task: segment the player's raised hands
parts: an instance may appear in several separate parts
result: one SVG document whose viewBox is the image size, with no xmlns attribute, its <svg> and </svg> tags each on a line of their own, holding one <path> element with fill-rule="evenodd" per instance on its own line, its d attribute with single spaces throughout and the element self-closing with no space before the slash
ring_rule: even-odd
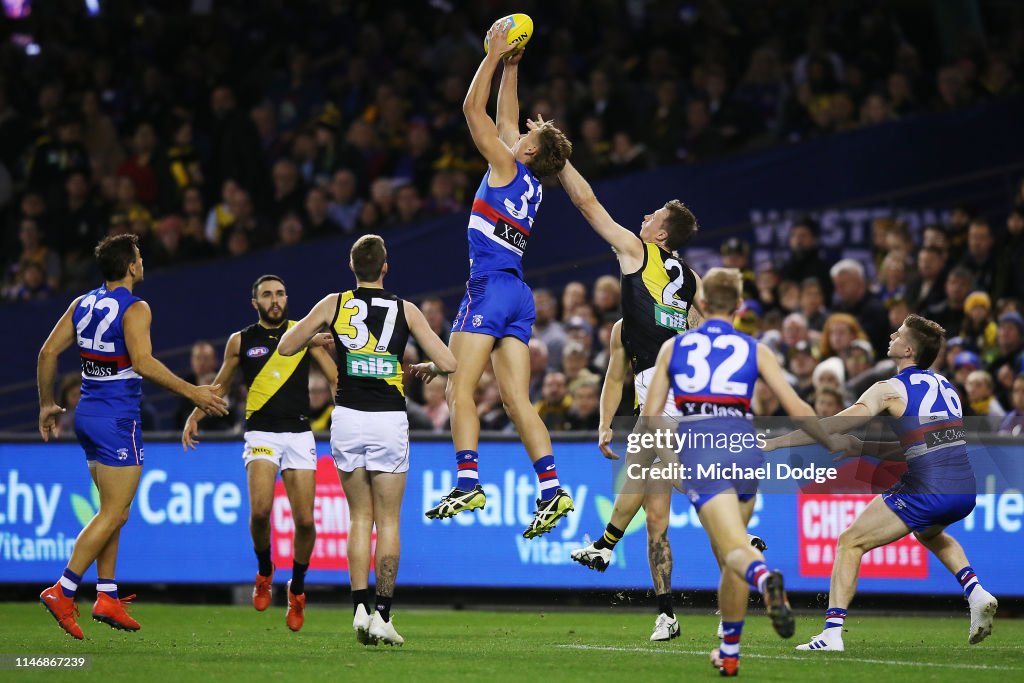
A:
<svg viewBox="0 0 1024 683">
<path fill-rule="evenodd" d="M 59 431 L 58 416 L 66 412 L 65 409 L 55 404 L 51 404 L 46 406 L 41 406 L 39 414 L 39 431 L 44 441 L 48 441 L 51 434 L 55 438 L 59 437 Z"/>
<path fill-rule="evenodd" d="M 519 64 L 525 51 L 525 47 L 521 45 L 520 46 L 510 51 L 503 56 L 504 61 L 506 65 L 514 66 Z"/>
<path fill-rule="evenodd" d="M 516 46 L 508 44 L 508 34 L 513 25 L 510 17 L 496 22 L 487 32 L 488 44 L 488 55 L 497 58 L 503 57 L 508 53 L 514 50 Z"/>
<path fill-rule="evenodd" d="M 537 130 L 543 127 L 546 123 L 543 118 L 538 112 L 536 120 L 527 118 L 526 125 L 528 129 L 532 131 Z"/>
<path fill-rule="evenodd" d="M 204 385 L 195 387 L 189 399 L 199 408 L 209 415 L 218 416 L 224 416 L 228 414 L 228 408 L 226 399 L 219 394 L 220 384 Z"/>
<path fill-rule="evenodd" d="M 610 448 L 610 444 L 613 438 L 613 430 L 609 428 L 602 428 L 599 432 L 598 446 L 601 452 L 607 459 L 614 460 L 620 459 L 620 456 Z"/>
</svg>

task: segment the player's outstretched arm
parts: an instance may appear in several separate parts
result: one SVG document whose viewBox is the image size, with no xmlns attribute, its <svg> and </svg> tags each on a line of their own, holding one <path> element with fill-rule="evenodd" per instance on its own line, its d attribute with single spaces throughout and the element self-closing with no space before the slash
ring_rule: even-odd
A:
<svg viewBox="0 0 1024 683">
<path fill-rule="evenodd" d="M 525 48 L 521 48 L 506 53 L 504 60 L 504 65 L 497 98 L 496 126 L 500 140 L 507 146 L 511 148 L 517 140 L 520 134 L 520 129 L 519 125 L 520 115 L 518 95 L 518 65 L 522 58 Z"/>
<path fill-rule="evenodd" d="M 48 441 L 51 434 L 55 437 L 59 436 L 57 417 L 66 410 L 55 403 L 54 392 L 58 356 L 75 342 L 75 333 L 72 316 L 82 297 L 78 297 L 70 305 L 51 331 L 39 353 L 37 363 L 37 384 L 40 408 L 38 428 L 44 441 Z"/>
<path fill-rule="evenodd" d="M 818 442 L 825 446 L 830 452 L 837 450 L 838 444 L 816 416 L 812 407 L 800 398 L 786 379 L 773 351 L 763 344 L 757 343 L 757 359 L 759 375 L 768 385 L 776 395 L 784 409 L 793 418 L 808 418 L 796 421 L 808 439 L 808 444 Z"/>
<path fill-rule="evenodd" d="M 315 335 L 331 325 L 333 317 L 338 305 L 338 294 L 334 293 L 325 297 L 300 321 L 288 329 L 279 342 L 277 349 L 279 354 L 283 356 L 291 356 L 306 348 Z"/>
<path fill-rule="evenodd" d="M 128 308 L 123 317 L 123 329 L 126 346 L 135 372 L 144 378 L 188 399 L 201 409 L 210 414 L 222 416 L 228 413 L 226 400 L 217 392 L 221 388 L 216 385 L 196 386 L 182 379 L 169 370 L 165 365 L 153 356 L 150 329 L 152 316 L 149 305 L 144 301 L 137 301 Z"/>
<path fill-rule="evenodd" d="M 226 343 L 222 365 L 213 381 L 213 386 L 217 387 L 217 394 L 224 397 L 229 391 L 235 372 L 238 368 L 241 342 L 241 336 L 238 331 L 231 335 Z M 206 416 L 205 412 L 197 407 L 190 414 L 186 420 L 181 437 L 183 450 L 190 448 L 194 449 L 199 443 L 197 438 L 198 432 L 198 423 Z"/>
<path fill-rule="evenodd" d="M 591 186 L 568 160 L 558 176 L 561 183 L 571 200 L 598 235 L 613 247 L 622 265 L 623 271 L 627 273 L 627 264 L 624 259 L 630 261 L 628 272 L 632 272 L 642 264 L 644 247 L 639 237 L 634 233 L 616 222 L 598 200 Z"/>
<path fill-rule="evenodd" d="M 695 329 L 701 325 L 705 320 L 702 312 L 697 302 L 703 299 L 703 294 L 702 289 L 703 285 L 702 278 L 697 274 L 695 270 L 690 269 L 695 279 L 696 285 L 695 296 L 689 307 L 687 317 L 687 329 Z"/>
<path fill-rule="evenodd" d="M 425 317 L 418 307 L 408 301 L 404 301 L 404 308 L 409 329 L 412 335 L 431 362 L 414 365 L 411 370 L 415 375 L 428 384 L 435 376 L 451 374 L 457 370 L 457 360 L 451 351 L 430 327 Z"/>
<path fill-rule="evenodd" d="M 470 86 L 463 104 L 463 109 L 471 135 L 477 148 L 485 158 L 491 167 L 491 178 L 494 186 L 505 185 L 515 177 L 516 171 L 515 159 L 510 149 L 499 136 L 498 128 L 486 111 L 493 76 L 498 63 L 512 48 L 507 42 L 509 25 L 503 22 L 500 26 L 496 23 L 488 32 L 490 49 L 480 64 Z"/>
<path fill-rule="evenodd" d="M 622 319 L 613 324 L 611 332 L 609 347 L 609 359 L 604 382 L 601 392 L 599 408 L 599 448 L 605 457 L 611 459 L 619 459 L 619 455 L 609 447 L 613 437 L 612 423 L 622 399 L 623 388 L 628 362 L 621 338 Z"/>
</svg>

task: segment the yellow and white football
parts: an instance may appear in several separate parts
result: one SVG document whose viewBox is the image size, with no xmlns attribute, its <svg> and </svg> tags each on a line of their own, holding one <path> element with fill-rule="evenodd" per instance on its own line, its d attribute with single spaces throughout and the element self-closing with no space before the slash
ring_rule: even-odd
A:
<svg viewBox="0 0 1024 683">
<path fill-rule="evenodd" d="M 500 22 L 511 22 L 511 26 L 508 34 L 508 44 L 520 47 L 525 46 L 532 36 L 534 28 L 533 21 L 528 15 L 521 13 L 516 13 L 497 20 Z M 489 39 L 485 34 L 484 42 L 485 54 L 489 49 Z"/>
</svg>

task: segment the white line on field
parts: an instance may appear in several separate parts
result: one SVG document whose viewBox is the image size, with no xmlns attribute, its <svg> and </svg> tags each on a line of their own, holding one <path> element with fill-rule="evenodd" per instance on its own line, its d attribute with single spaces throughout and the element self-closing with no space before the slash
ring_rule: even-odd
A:
<svg viewBox="0 0 1024 683">
<path fill-rule="evenodd" d="M 835 661 L 852 662 L 893 666 L 927 667 L 955 669 L 1021 671 L 1021 668 L 995 665 L 951 663 L 921 662 L 842 657 Z M 708 656 L 710 651 L 670 649 L 657 649 L 637 647 L 631 648 L 623 647 L 569 644 L 562 644 L 555 647 L 565 649 L 599 651 L 626 652 L 639 652 L 657 654 L 697 655 Z M 809 656 L 771 655 L 747 653 L 740 654 L 745 659 L 787 660 L 796 661 L 809 661 L 822 655 L 817 653 Z"/>
</svg>

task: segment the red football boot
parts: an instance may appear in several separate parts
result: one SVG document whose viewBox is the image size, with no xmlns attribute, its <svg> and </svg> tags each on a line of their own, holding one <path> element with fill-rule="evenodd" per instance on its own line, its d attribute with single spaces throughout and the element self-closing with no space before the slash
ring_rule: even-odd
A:
<svg viewBox="0 0 1024 683">
<path fill-rule="evenodd" d="M 140 624 L 128 614 L 126 608 L 136 596 L 132 595 L 118 599 L 113 598 L 105 593 L 99 593 L 92 611 L 92 619 L 107 624 L 117 630 L 137 631 L 141 628 Z"/>
<path fill-rule="evenodd" d="M 84 639 L 83 631 L 77 623 L 76 619 L 79 615 L 79 610 L 73 599 L 65 596 L 59 582 L 43 591 L 40 595 L 39 599 L 64 631 L 73 637 L 80 640 Z"/>
<path fill-rule="evenodd" d="M 288 604 L 288 608 L 286 616 L 286 623 L 289 629 L 293 631 L 299 631 L 304 623 L 304 613 L 306 594 L 296 595 L 291 592 L 291 581 L 287 583 Z"/>
<path fill-rule="evenodd" d="M 272 565 L 270 576 L 263 576 L 257 573 L 255 584 L 253 591 L 253 606 L 258 611 L 263 611 L 267 609 L 270 604 L 272 596 L 272 584 L 274 569 Z"/>
</svg>

